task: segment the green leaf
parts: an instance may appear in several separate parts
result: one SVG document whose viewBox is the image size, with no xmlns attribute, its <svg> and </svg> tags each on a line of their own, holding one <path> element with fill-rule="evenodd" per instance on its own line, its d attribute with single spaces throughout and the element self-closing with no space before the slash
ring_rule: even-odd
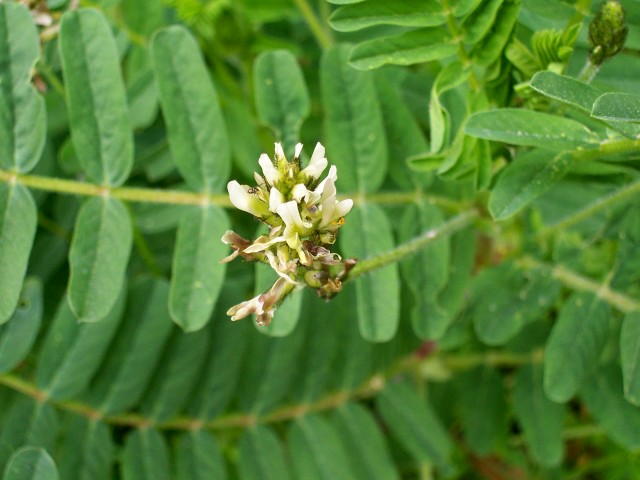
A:
<svg viewBox="0 0 640 480">
<path fill-rule="evenodd" d="M 257 425 L 246 429 L 245 430 L 239 442 L 239 471 L 241 480 L 286 480 L 291 478 L 289 473 L 290 469 L 285 460 L 285 455 L 282 446 L 275 433 L 270 429 L 264 426 Z"/>
<path fill-rule="evenodd" d="M 277 139 L 282 141 L 285 151 L 288 155 L 299 140 L 301 124 L 310 112 L 310 100 L 302 72 L 295 57 L 287 50 L 270 50 L 259 55 L 256 59 L 254 65 L 254 82 L 256 109 L 261 122 L 269 126 L 273 131 Z"/>
<path fill-rule="evenodd" d="M 161 433 L 152 428 L 137 429 L 129 435 L 126 440 L 122 457 L 121 470 L 122 480 L 170 480 L 169 450 Z"/>
<path fill-rule="evenodd" d="M 574 107 L 591 114 L 594 103 L 601 94 L 599 90 L 592 86 L 572 78 L 549 71 L 540 71 L 533 76 L 530 83 L 530 87 L 545 96 Z"/>
<path fill-rule="evenodd" d="M 3 416 L 2 428 L 0 432 L 0 472 L 10 455 L 21 446 L 26 445 L 45 448 L 49 451 L 54 451 L 59 430 L 59 422 L 57 412 L 51 403 L 37 401 L 25 396 L 21 396 L 16 398 L 13 404 Z"/>
<path fill-rule="evenodd" d="M 75 230 L 69 253 L 70 275 L 68 296 L 70 307 L 80 322 L 96 322 L 102 320 L 112 309 L 122 290 L 132 242 L 132 229 L 130 217 L 125 206 L 120 200 L 107 197 L 95 197 L 85 202 L 81 208 L 76 221 Z"/>
<path fill-rule="evenodd" d="M 36 447 L 28 446 L 16 451 L 11 457 L 4 471 L 3 480 L 58 480 L 59 476 L 54 461 L 44 449 Z"/>
<path fill-rule="evenodd" d="M 28 278 L 24 284 L 23 291 L 16 310 L 7 324 L 0 326 L 0 372 L 10 371 L 24 359 L 31 349 L 36 338 L 42 319 L 43 306 L 42 289 L 40 281 L 35 278 Z"/>
<path fill-rule="evenodd" d="M 361 43 L 354 47 L 349 57 L 349 63 L 354 67 L 361 70 L 370 70 L 387 64 L 404 65 L 410 65 L 443 59 L 454 55 L 457 51 L 457 46 L 446 30 L 439 28 L 424 28 L 393 36 L 379 38 Z"/>
<path fill-rule="evenodd" d="M 522 429 L 525 442 L 533 459 L 538 463 L 546 467 L 555 467 L 561 462 L 563 454 L 563 440 L 562 435 L 564 411 L 564 406 L 550 401 L 545 394 L 543 388 L 543 371 L 540 365 L 526 365 L 518 370 L 513 391 L 513 404 L 516 417 Z"/>
<path fill-rule="evenodd" d="M 504 220 L 512 216 L 527 206 L 534 200 L 552 187 L 568 174 L 573 164 L 573 157 L 567 153 L 557 153 L 542 149 L 536 149 L 517 158 L 505 168 L 499 177 L 491 193 L 489 201 L 489 211 L 495 220 Z"/>
<path fill-rule="evenodd" d="M 85 172 L 91 180 L 104 185 L 117 186 L 125 182 L 130 172 L 133 161 L 133 140 L 125 91 L 121 75 L 117 47 L 108 22 L 101 13 L 91 8 L 65 12 L 60 27 L 60 52 L 66 86 L 66 97 L 72 138 L 75 151 Z"/>
<path fill-rule="evenodd" d="M 26 188 L 19 184 L 11 184 L 1 183 L 0 188 L 0 293 L 0 324 L 6 322 L 15 311 L 20 295 L 37 226 L 37 208 L 32 196 Z"/>
<path fill-rule="evenodd" d="M 173 324 L 168 313 L 167 300 L 169 288 L 166 281 L 145 278 L 133 283 L 130 288 L 122 323 L 110 348 L 108 358 L 103 362 L 90 387 L 91 402 L 105 415 L 113 414 L 125 411 L 135 405 L 141 397 L 162 354 L 162 348 L 166 343 L 172 330 Z"/>
<path fill-rule="evenodd" d="M 111 311 L 103 321 L 96 323 L 79 323 L 68 305 L 66 298 L 62 298 L 52 324 L 47 333 L 40 355 L 36 371 L 36 383 L 40 389 L 45 391 L 52 399 L 68 399 L 84 390 L 99 367 L 121 320 L 125 297 L 123 292 L 117 300 Z"/>
<path fill-rule="evenodd" d="M 438 339 L 443 335 L 453 317 L 449 316 L 438 304 L 437 297 L 447 282 L 449 271 L 450 254 L 448 238 L 442 238 L 404 260 L 400 264 L 402 274 L 413 295 L 414 304 L 411 310 L 411 322 L 418 337 L 425 339 Z M 435 206 L 425 201 L 409 206 L 405 210 L 400 221 L 399 242 L 406 242 L 417 236 L 442 225 L 444 221 L 441 211 Z"/>
<path fill-rule="evenodd" d="M 27 8 L 22 4 L 2 2 L 0 6 L 0 70 L 0 168 L 24 173 L 32 169 L 40 157 L 44 147 L 46 134 L 46 121 L 44 100 L 30 83 L 32 70 L 39 56 L 39 41 L 38 32 Z"/>
<path fill-rule="evenodd" d="M 216 94 L 196 41 L 186 28 L 179 26 L 173 26 L 160 31 L 154 37 L 150 47 L 159 90 L 160 101 L 167 126 L 169 141 L 173 158 L 180 173 L 190 187 L 197 191 L 207 192 L 220 190 L 226 183 L 230 170 L 230 147 L 225 125 Z"/>
<path fill-rule="evenodd" d="M 229 226 L 226 214 L 218 206 L 210 205 L 201 207 L 188 207 L 179 225 L 174 255 L 169 301 L 170 314 L 174 322 L 187 332 L 200 330 L 209 320 L 222 285 L 227 265 L 218 261 L 226 256 L 228 247 L 220 239 Z"/>
<path fill-rule="evenodd" d="M 454 0 L 450 3 L 453 7 L 453 13 L 455 17 L 463 17 L 474 11 L 481 3 L 482 5 L 483 0 Z"/>
<path fill-rule="evenodd" d="M 307 480 L 349 480 L 355 478 L 348 456 L 342 444 L 341 438 L 338 433 L 328 421 L 316 414 L 308 414 L 298 418 L 292 424 L 287 437 L 289 451 L 293 465 L 294 477 Z"/>
<path fill-rule="evenodd" d="M 428 150 L 428 144 L 419 124 L 398 92 L 381 75 L 377 75 L 375 80 L 386 136 L 386 145 L 393 145 L 395 162 L 390 161 L 389 176 L 399 185 L 408 189 L 418 185 L 426 187 L 431 184 L 433 177 L 428 174 L 417 175 L 408 168 L 406 161 L 410 157 Z"/>
<path fill-rule="evenodd" d="M 322 98 L 326 114 L 325 123 L 327 150 L 330 154 L 331 162 L 337 166 L 339 174 L 339 184 L 345 191 L 373 192 L 380 187 L 385 177 L 387 166 L 387 148 L 381 111 L 377 102 L 375 88 L 371 74 L 354 70 L 347 63 L 349 47 L 339 46 L 325 51 L 321 63 L 321 76 Z"/>
<path fill-rule="evenodd" d="M 509 108 L 479 112 L 470 116 L 465 127 L 465 132 L 471 136 L 518 145 L 540 147 L 555 150 L 574 149 L 580 147 L 592 147 L 598 143 L 597 137 L 583 125 L 573 120 L 535 111 Z"/>
<path fill-rule="evenodd" d="M 199 381 L 196 385 L 196 389 L 191 393 L 191 400 L 188 411 L 193 416 L 205 421 L 215 418 L 226 408 L 236 390 L 237 385 L 240 379 L 250 334 L 251 326 L 246 323 L 229 322 L 224 313 L 228 307 L 219 303 L 214 315 L 215 321 L 209 323 L 211 343 L 208 358 Z M 244 293 L 244 289 L 239 288 L 237 283 L 228 279 L 220 297 L 232 301 Z"/>
<path fill-rule="evenodd" d="M 447 432 L 436 415 L 428 404 L 406 383 L 388 383 L 377 399 L 377 407 L 388 428 L 397 441 L 405 447 L 418 462 L 431 462 L 441 466 L 448 462 L 453 450 L 453 444 Z"/>
<path fill-rule="evenodd" d="M 640 406 L 640 313 L 634 312 L 626 315 L 623 321 L 620 337 L 620 347 L 623 379 L 624 381 L 624 393 L 627 400 L 635 405 Z"/>
<path fill-rule="evenodd" d="M 177 446 L 176 463 L 176 480 L 225 480 L 228 478 L 223 457 L 217 442 L 214 436 L 206 431 L 198 430 L 194 430 L 183 434 L 180 438 Z"/>
<path fill-rule="evenodd" d="M 637 450 L 640 446 L 640 409 L 627 402 L 624 397 L 622 380 L 619 368 L 616 364 L 601 366 L 584 384 L 580 393 L 580 397 L 593 416 L 611 439 L 629 450 Z"/>
<path fill-rule="evenodd" d="M 295 331 L 286 337 L 272 338 L 261 335 L 252 336 L 248 349 L 251 353 L 252 361 L 244 365 L 238 391 L 239 405 L 243 411 L 260 415 L 270 412 L 284 400 L 290 393 L 297 378 L 296 372 L 291 365 L 297 365 L 303 353 L 305 325 L 300 323 Z"/>
<path fill-rule="evenodd" d="M 356 280 L 356 296 L 358 323 L 361 334 L 367 341 L 382 342 L 390 340 L 394 335 L 398 327 L 400 306 L 399 302 L 400 290 L 399 278 L 397 266 L 393 263 L 373 271 Z M 386 252 L 394 247 L 393 235 L 389 221 L 385 213 L 378 205 L 366 204 L 361 206 L 356 206 L 350 213 L 341 238 L 342 246 L 345 256 L 363 260 Z"/>
<path fill-rule="evenodd" d="M 498 59 L 505 48 L 512 35 L 512 32 L 516 24 L 521 4 L 520 0 L 505 0 L 499 10 L 491 28 L 486 37 L 473 49 L 472 54 L 476 64 L 485 66 L 491 64 Z"/>
<path fill-rule="evenodd" d="M 201 369 L 206 360 L 206 356 L 210 343 L 209 337 L 200 332 L 185 333 L 177 328 L 162 352 L 161 361 L 154 369 L 154 375 L 147 389 L 139 408 L 144 416 L 158 422 L 170 419 L 178 413 L 190 399 L 190 395 L 201 376 Z"/>
<path fill-rule="evenodd" d="M 598 362 L 599 357 L 607 341 L 607 337 L 610 313 L 610 308 L 607 304 L 591 293 L 574 293 L 565 303 L 561 310 L 557 321 L 553 328 L 545 349 L 544 368 L 544 391 L 550 399 L 559 403 L 566 402 L 576 394 L 588 376 L 592 374 Z"/>
<path fill-rule="evenodd" d="M 488 0 L 481 3 L 465 21 L 462 27 L 464 34 L 463 40 L 466 45 L 474 45 L 484 38 L 489 32 L 492 26 L 496 24 L 496 18 L 504 0 Z"/>
<path fill-rule="evenodd" d="M 66 434 L 62 442 L 62 450 L 59 459 L 59 469 L 61 477 L 65 480 L 103 479 L 111 478 L 116 449 L 112 439 L 110 427 L 101 421 L 89 419 L 82 416 L 72 415 L 68 420 L 65 430 Z"/>
<path fill-rule="evenodd" d="M 460 62 L 453 62 L 442 69 L 438 74 L 431 89 L 429 105 L 429 117 L 431 133 L 430 141 L 431 139 L 430 151 L 433 153 L 439 152 L 449 143 L 449 113 L 442 105 L 440 98 L 445 92 L 454 88 L 464 82 L 470 74 L 465 70 Z M 420 164 L 428 163 L 430 159 L 426 159 L 426 162 L 417 160 L 412 161 L 412 166 L 419 169 Z"/>
<path fill-rule="evenodd" d="M 399 475 L 394 465 L 390 455 L 388 446 L 375 420 L 368 410 L 359 404 L 347 403 L 336 410 L 334 420 L 344 442 L 356 473 L 355 478 L 374 480 L 391 480 L 398 479 Z"/>
<path fill-rule="evenodd" d="M 529 322 L 540 319 L 553 304 L 559 295 L 560 289 L 558 282 L 547 271 L 539 270 L 533 270 L 523 271 L 511 262 L 504 262 L 496 267 L 483 269 L 473 282 L 472 314 L 476 333 L 483 342 L 492 345 L 502 345 L 512 338 Z"/>
<path fill-rule="evenodd" d="M 591 115 L 596 118 L 615 121 L 640 123 L 640 96 L 632 94 L 626 93 L 609 92 L 602 95 L 595 101 Z"/>
<path fill-rule="evenodd" d="M 334 11 L 329 19 L 329 23 L 336 31 L 349 32 L 372 26 L 386 24 L 408 27 L 428 27 L 446 24 L 446 17 L 439 2 L 432 0 L 406 0 L 402 2 L 391 2 L 384 0 L 370 0 L 365 2 L 342 7 Z"/>
<path fill-rule="evenodd" d="M 487 456 L 496 449 L 500 440 L 505 436 L 507 427 L 505 393 L 502 376 L 493 368 L 485 366 L 477 368 L 465 373 L 460 380 L 461 389 L 458 397 L 460 401 L 462 425 L 464 433 L 465 443 L 477 454 L 481 456 Z"/>
</svg>

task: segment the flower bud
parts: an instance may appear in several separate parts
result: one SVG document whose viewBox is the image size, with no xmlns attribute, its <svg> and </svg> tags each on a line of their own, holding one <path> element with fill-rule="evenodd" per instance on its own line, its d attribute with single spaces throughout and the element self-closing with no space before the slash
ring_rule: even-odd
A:
<svg viewBox="0 0 640 480">
<path fill-rule="evenodd" d="M 628 31 L 625 19 L 625 13 L 624 9 L 618 0 L 607 0 L 601 7 L 595 16 L 589 27 L 590 59 L 592 64 L 599 65 L 609 58 L 617 54 L 624 46 Z"/>
</svg>

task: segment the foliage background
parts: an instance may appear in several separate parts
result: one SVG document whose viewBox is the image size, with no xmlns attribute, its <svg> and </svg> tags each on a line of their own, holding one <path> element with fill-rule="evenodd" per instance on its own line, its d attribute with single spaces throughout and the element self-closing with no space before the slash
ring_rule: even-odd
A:
<svg viewBox="0 0 640 480">
<path fill-rule="evenodd" d="M 105 0 L 97 2 L 49 0 L 0 3 L 0 373 L 0 468 L 5 479 L 214 479 L 638 478 L 640 474 L 640 304 L 638 288 L 638 162 L 640 2 L 624 0 L 629 32 L 624 50 L 598 67 L 588 63 L 587 29 L 599 4 L 586 1 L 516 0 L 403 1 Z M 229 251 L 218 239 L 230 227 L 251 238 L 260 226 L 229 207 L 224 185 L 232 178 L 250 182 L 260 153 L 271 152 L 274 140 L 282 141 L 288 154 L 299 139 L 310 149 L 321 140 L 339 173 L 338 189 L 357 202 L 338 241 L 341 254 L 362 259 L 342 293 L 328 304 L 302 290 L 280 308 L 271 327 L 258 330 L 248 320 L 231 324 L 224 312 L 274 281 L 265 267 L 244 263 L 218 264 Z"/>
</svg>

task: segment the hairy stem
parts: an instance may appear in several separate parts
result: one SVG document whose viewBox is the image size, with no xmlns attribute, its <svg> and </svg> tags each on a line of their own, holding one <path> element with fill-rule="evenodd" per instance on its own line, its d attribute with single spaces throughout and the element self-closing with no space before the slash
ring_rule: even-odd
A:
<svg viewBox="0 0 640 480">
<path fill-rule="evenodd" d="M 615 205 L 628 200 L 640 193 L 640 180 L 637 180 L 603 197 L 599 198 L 578 211 L 574 212 L 555 223 L 546 227 L 537 235 L 541 238 L 546 237 L 555 232 L 567 229 L 569 227 L 579 223 L 596 214 L 604 210 L 611 208 Z"/>
<path fill-rule="evenodd" d="M 562 265 L 551 265 L 540 261 L 532 257 L 527 256 L 517 261 L 517 265 L 524 269 L 544 269 L 549 271 L 551 275 L 572 290 L 585 291 L 593 293 L 599 298 L 620 311 L 626 313 L 640 311 L 640 301 L 612 289 L 605 283 L 600 283 L 579 274 L 568 269 Z"/>
<path fill-rule="evenodd" d="M 461 213 L 454 217 L 439 227 L 427 231 L 415 238 L 389 251 L 377 256 L 358 262 L 349 275 L 349 279 L 353 279 L 370 271 L 401 260 L 405 257 L 417 252 L 429 244 L 463 229 L 472 224 L 479 216 L 479 212 L 474 209 Z"/>
<path fill-rule="evenodd" d="M 212 430 L 219 430 L 245 428 L 253 425 L 283 422 L 311 412 L 320 412 L 334 409 L 349 401 L 361 400 L 373 397 L 383 389 L 388 379 L 404 372 L 420 370 L 422 375 L 428 375 L 427 370 L 420 368 L 425 363 L 436 362 L 452 373 L 463 371 L 482 365 L 504 366 L 511 367 L 540 361 L 541 355 L 537 350 L 531 353 L 517 353 L 502 351 L 488 351 L 468 354 L 435 353 L 424 358 L 414 354 L 401 358 L 388 370 L 376 373 L 356 389 L 331 392 L 313 402 L 288 405 L 261 416 L 249 413 L 234 412 L 209 421 L 191 417 L 180 417 L 156 424 L 150 419 L 139 414 L 125 414 L 105 416 L 101 411 L 87 404 L 75 401 L 51 401 L 44 391 L 40 390 L 36 385 L 13 374 L 0 374 L 0 384 L 40 402 L 52 402 L 58 409 L 95 420 L 99 420 L 109 424 L 139 428 L 153 426 L 165 430 L 190 430 L 202 428 Z"/>
<path fill-rule="evenodd" d="M 0 182 L 11 183 L 18 183 L 33 189 L 66 194 L 89 196 L 103 196 L 107 195 L 124 201 L 181 205 L 195 205 L 212 204 L 227 208 L 233 207 L 226 194 L 205 194 L 194 192 L 162 189 L 127 187 L 109 187 L 81 181 L 22 174 L 0 170 Z M 378 192 L 364 196 L 363 200 L 368 203 L 387 204 L 391 205 L 413 203 L 420 198 L 454 211 L 464 208 L 465 204 L 444 197 L 425 195 L 419 192 Z M 350 194 L 344 194 L 340 198 L 351 198 Z"/>
</svg>

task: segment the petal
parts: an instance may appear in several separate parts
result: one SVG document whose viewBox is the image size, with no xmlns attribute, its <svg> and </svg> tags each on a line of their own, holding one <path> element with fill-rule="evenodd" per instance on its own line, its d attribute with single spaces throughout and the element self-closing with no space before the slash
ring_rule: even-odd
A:
<svg viewBox="0 0 640 480">
<path fill-rule="evenodd" d="M 348 214 L 351 210 L 353 206 L 353 199 L 346 199 L 336 203 L 335 208 L 334 216 L 337 218 L 343 217 Z"/>
<path fill-rule="evenodd" d="M 296 184 L 293 188 L 291 192 L 292 197 L 296 200 L 295 201 L 299 203 L 303 198 L 308 197 L 308 193 L 309 193 L 308 189 L 302 184 Z"/>
<path fill-rule="evenodd" d="M 285 201 L 284 195 L 275 187 L 272 187 L 270 191 L 269 202 L 269 210 L 276 214 L 278 206 L 284 203 Z"/>
<path fill-rule="evenodd" d="M 337 180 L 337 169 L 335 165 L 332 165 L 327 176 L 318 186 L 313 192 L 320 196 L 320 201 L 323 201 L 330 196 L 336 193 L 335 183 Z"/>
<path fill-rule="evenodd" d="M 275 143 L 275 157 L 276 161 L 282 160 L 286 159 L 282 146 L 280 143 Z"/>
<path fill-rule="evenodd" d="M 300 156 L 303 146 L 303 144 L 299 143 L 297 143 L 295 147 L 294 159 L 298 159 Z"/>
<path fill-rule="evenodd" d="M 285 241 L 285 237 L 281 236 L 269 239 L 269 237 L 262 236 L 254 241 L 254 243 L 243 250 L 244 253 L 254 253 L 258 252 L 263 251 L 268 248 L 272 245 Z"/>
<path fill-rule="evenodd" d="M 236 181 L 230 181 L 227 186 L 230 200 L 235 207 L 246 212 L 258 217 L 264 216 L 268 211 L 267 205 L 249 192 L 249 187 L 245 185 L 241 185 Z"/>
<path fill-rule="evenodd" d="M 325 151 L 324 147 L 319 143 L 318 143 L 315 148 L 311 158 L 308 165 L 301 171 L 301 175 L 315 179 L 319 178 L 322 173 L 328 164 L 328 160 L 324 157 Z"/>
<path fill-rule="evenodd" d="M 280 179 L 281 175 L 273 164 L 271 160 L 266 154 L 262 154 L 259 158 L 259 164 L 261 167 L 265 178 L 268 183 L 272 185 Z"/>
<path fill-rule="evenodd" d="M 277 211 L 278 215 L 282 218 L 288 228 L 301 229 L 299 230 L 305 229 L 298 209 L 298 205 L 296 201 L 289 201 L 278 206 Z"/>
<path fill-rule="evenodd" d="M 231 308 L 227 311 L 227 315 L 231 316 L 231 320 L 239 320 L 253 313 L 257 315 L 261 315 L 264 313 L 262 295 L 259 295 L 247 301 L 245 301 Z"/>
</svg>

